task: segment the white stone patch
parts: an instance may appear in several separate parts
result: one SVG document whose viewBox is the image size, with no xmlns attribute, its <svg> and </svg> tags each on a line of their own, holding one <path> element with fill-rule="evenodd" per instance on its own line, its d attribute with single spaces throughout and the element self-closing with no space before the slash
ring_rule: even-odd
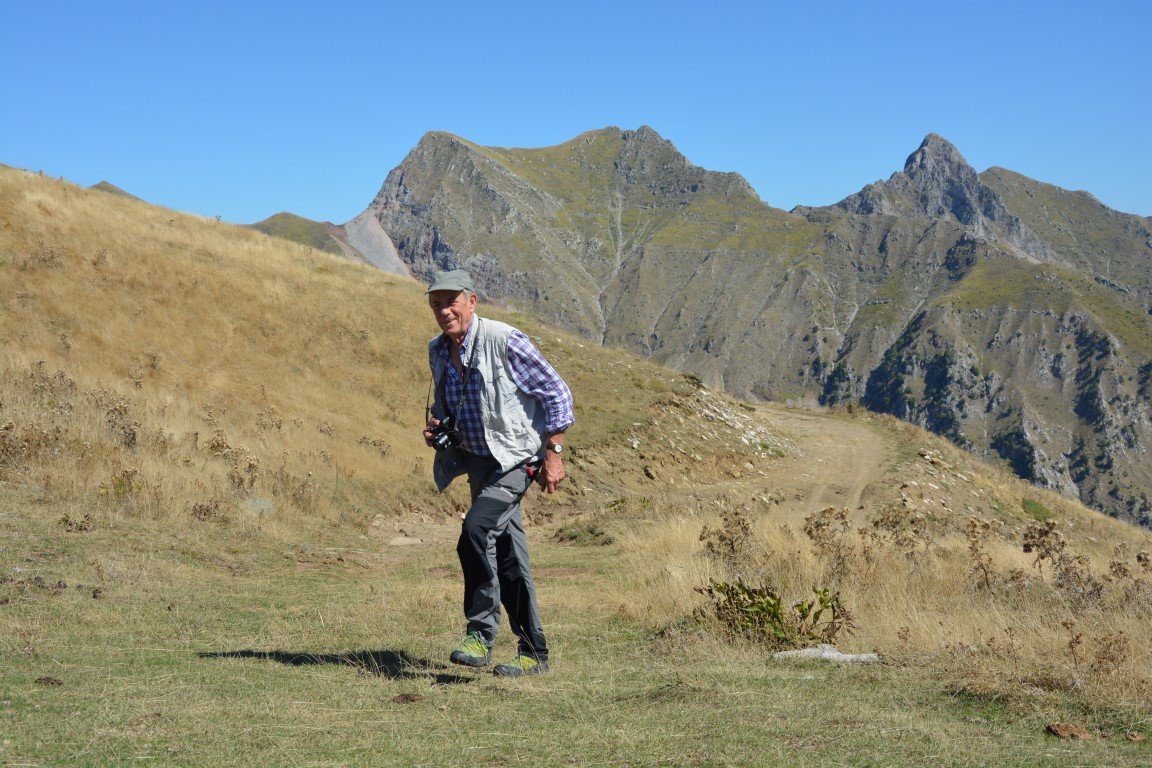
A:
<svg viewBox="0 0 1152 768">
<path fill-rule="evenodd" d="M 847 654 L 841 652 L 833 646 L 828 644 L 821 644 L 816 646 L 803 649 L 777 652 L 773 654 L 773 659 L 808 659 L 846 663 L 876 663 L 880 661 L 879 655 L 875 653 Z"/>
</svg>

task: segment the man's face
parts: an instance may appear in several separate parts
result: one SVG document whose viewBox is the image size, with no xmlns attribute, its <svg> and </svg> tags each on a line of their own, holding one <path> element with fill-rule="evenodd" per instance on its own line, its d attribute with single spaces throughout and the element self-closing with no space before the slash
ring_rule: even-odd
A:
<svg viewBox="0 0 1152 768">
<path fill-rule="evenodd" d="M 477 296 L 472 293 L 443 290 L 429 293 L 429 304 L 434 314 L 436 321 L 442 332 L 457 341 L 461 341 L 466 333 L 471 323 L 477 302 Z"/>
</svg>

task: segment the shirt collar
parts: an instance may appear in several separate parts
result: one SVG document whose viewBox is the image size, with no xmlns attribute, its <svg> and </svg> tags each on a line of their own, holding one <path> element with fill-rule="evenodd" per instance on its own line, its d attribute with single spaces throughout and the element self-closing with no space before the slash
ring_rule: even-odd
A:
<svg viewBox="0 0 1152 768">
<path fill-rule="evenodd" d="M 464 360 L 476 339 L 479 323 L 479 317 L 474 314 L 470 326 L 462 343 L 461 348 L 461 359 Z"/>
<path fill-rule="evenodd" d="M 469 352 L 478 332 L 478 328 L 480 321 L 479 316 L 474 314 L 470 325 L 464 339 L 461 344 L 460 354 L 462 360 L 467 361 Z M 450 357 L 450 347 L 451 341 L 448 335 L 441 333 L 441 348 L 444 355 Z"/>
</svg>

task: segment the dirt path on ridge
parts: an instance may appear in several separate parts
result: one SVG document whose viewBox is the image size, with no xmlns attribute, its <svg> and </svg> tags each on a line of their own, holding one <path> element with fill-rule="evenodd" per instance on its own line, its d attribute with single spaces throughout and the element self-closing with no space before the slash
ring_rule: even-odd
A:
<svg viewBox="0 0 1152 768">
<path fill-rule="evenodd" d="M 748 483 L 761 484 L 776 502 L 773 508 L 798 519 L 828 506 L 845 507 L 854 510 L 867 501 L 870 489 L 884 496 L 882 482 L 894 452 L 886 434 L 863 421 L 772 405 L 763 405 L 758 408 L 774 430 L 794 444 L 794 449 L 788 455 L 761 468 L 767 476 L 756 475 L 748 479 Z"/>
</svg>

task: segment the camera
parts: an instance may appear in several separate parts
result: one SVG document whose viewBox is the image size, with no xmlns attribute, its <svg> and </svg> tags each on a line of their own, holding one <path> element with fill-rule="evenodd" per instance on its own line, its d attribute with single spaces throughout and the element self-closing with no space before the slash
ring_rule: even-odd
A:
<svg viewBox="0 0 1152 768">
<path fill-rule="evenodd" d="M 449 415 L 440 421 L 438 425 L 431 427 L 429 431 L 432 435 L 431 442 L 432 446 L 438 451 L 442 451 L 450 446 L 454 447 L 460 445 L 461 439 L 454 418 Z"/>
</svg>

